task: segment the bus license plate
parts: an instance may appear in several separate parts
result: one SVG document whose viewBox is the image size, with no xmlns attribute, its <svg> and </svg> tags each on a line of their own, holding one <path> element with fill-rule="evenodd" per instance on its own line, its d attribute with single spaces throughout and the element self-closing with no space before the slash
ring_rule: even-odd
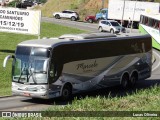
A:
<svg viewBox="0 0 160 120">
<path fill-rule="evenodd" d="M 30 96 L 30 94 L 28 93 L 24 93 L 24 96 Z"/>
</svg>

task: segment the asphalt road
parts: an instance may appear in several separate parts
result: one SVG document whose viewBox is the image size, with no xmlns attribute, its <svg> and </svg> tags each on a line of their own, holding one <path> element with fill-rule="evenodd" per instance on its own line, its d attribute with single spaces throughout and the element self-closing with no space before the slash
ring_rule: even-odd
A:
<svg viewBox="0 0 160 120">
<path fill-rule="evenodd" d="M 16 96 L 12 96 L 14 97 L 5 97 L 0 98 L 0 111 L 37 111 L 46 109 L 51 106 L 55 105 L 65 105 L 69 103 L 71 104 L 74 98 L 69 101 L 65 102 L 61 101 L 57 98 L 57 99 L 44 100 L 38 99 L 33 99 L 26 97 Z M 137 83 L 135 88 L 133 89 L 126 90 L 120 89 L 122 88 L 118 86 L 107 88 L 104 90 L 100 90 L 84 93 L 73 95 L 75 96 L 82 99 L 88 96 L 96 97 L 98 95 L 102 96 L 107 97 L 109 93 L 110 93 L 112 97 L 119 96 L 126 96 L 128 92 L 129 93 L 132 93 L 136 91 L 137 90 L 149 88 L 157 84 L 160 84 L 160 52 L 156 50 L 153 50 L 153 55 L 154 53 L 155 60 L 152 66 L 152 76 L 146 80 L 145 81 L 141 81 Z M 97 24 L 93 24 L 80 22 L 76 22 L 67 20 L 58 20 L 51 18 L 42 18 L 42 21 L 44 21 L 63 25 L 89 31 L 93 32 L 97 32 Z M 137 30 L 132 30 L 133 33 L 137 32 Z M 128 32 L 132 31 L 129 28 Z"/>
</svg>

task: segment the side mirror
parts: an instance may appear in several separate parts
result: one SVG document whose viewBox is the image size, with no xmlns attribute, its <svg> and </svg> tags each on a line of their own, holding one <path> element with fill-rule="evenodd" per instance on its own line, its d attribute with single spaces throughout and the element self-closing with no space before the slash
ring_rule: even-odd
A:
<svg viewBox="0 0 160 120">
<path fill-rule="evenodd" d="M 7 63 L 10 58 L 15 58 L 15 56 L 13 55 L 10 55 L 6 56 L 3 62 L 3 67 L 5 68 Z"/>
</svg>

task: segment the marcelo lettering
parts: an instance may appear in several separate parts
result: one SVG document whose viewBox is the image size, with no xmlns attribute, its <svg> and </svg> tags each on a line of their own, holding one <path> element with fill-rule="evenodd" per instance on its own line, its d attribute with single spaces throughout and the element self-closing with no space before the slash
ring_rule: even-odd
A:
<svg viewBox="0 0 160 120">
<path fill-rule="evenodd" d="M 88 71 L 90 69 L 97 67 L 98 65 L 95 59 L 94 63 L 90 64 L 81 63 L 77 65 L 77 71 L 79 69 L 83 69 L 83 71 Z"/>
</svg>

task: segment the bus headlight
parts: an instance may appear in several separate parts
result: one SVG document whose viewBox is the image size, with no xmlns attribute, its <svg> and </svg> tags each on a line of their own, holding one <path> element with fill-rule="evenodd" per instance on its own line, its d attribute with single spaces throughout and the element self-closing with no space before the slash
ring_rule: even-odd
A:
<svg viewBox="0 0 160 120">
<path fill-rule="evenodd" d="M 12 89 L 18 89 L 19 86 L 14 83 L 12 83 Z"/>
</svg>

